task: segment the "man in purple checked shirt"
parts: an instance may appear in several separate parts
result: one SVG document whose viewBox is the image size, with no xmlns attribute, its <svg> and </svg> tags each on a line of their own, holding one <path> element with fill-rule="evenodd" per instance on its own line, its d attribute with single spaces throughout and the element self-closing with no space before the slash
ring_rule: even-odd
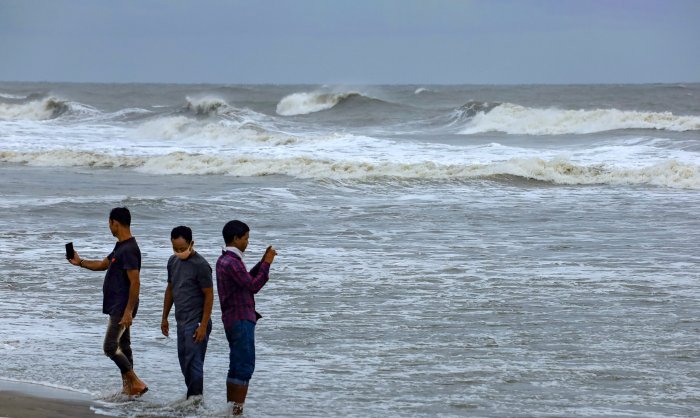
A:
<svg viewBox="0 0 700 418">
<path fill-rule="evenodd" d="M 254 330 L 257 320 L 261 317 L 255 310 L 254 294 L 258 293 L 269 279 L 269 268 L 277 253 L 270 245 L 267 249 L 261 261 L 248 272 L 243 261 L 243 253 L 248 245 L 250 228 L 244 223 L 235 219 L 225 225 L 222 232 L 226 246 L 216 263 L 217 287 L 225 332 L 230 348 L 230 362 L 227 380 L 227 401 L 233 403 L 233 415 L 241 415 L 248 389 L 248 385 L 254 371 L 255 363 Z"/>
</svg>

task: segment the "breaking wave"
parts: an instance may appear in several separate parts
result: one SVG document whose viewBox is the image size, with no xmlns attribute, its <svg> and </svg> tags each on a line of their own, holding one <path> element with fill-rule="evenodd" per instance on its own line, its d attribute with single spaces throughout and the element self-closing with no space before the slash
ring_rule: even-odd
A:
<svg viewBox="0 0 700 418">
<path fill-rule="evenodd" d="M 18 163 L 36 166 L 53 167 L 84 167 L 107 168 L 129 167 L 133 168 L 144 164 L 146 160 L 144 158 L 128 156 L 117 156 L 106 154 L 92 152 L 59 150 L 60 151 L 52 151 L 21 153 L 6 151 L 0 151 L 0 162 Z"/>
<path fill-rule="evenodd" d="M 591 166 L 578 165 L 562 159 L 516 158 L 505 161 L 482 164 L 438 164 L 431 162 L 408 163 L 337 161 L 304 157 L 277 158 L 277 159 L 236 156 L 194 154 L 179 152 L 155 156 L 136 156 L 112 155 L 90 152 L 62 151 L 45 151 L 32 153 L 0 152 L 0 161 L 42 166 L 81 166 L 101 168 L 130 168 L 150 174 L 226 175 L 247 177 L 275 175 L 283 175 L 307 179 L 318 179 L 372 181 L 386 179 L 419 180 L 458 180 L 481 179 L 507 180 L 511 178 L 523 180 L 532 180 L 561 185 L 590 185 L 599 184 L 622 185 L 648 185 L 675 188 L 700 189 L 700 166 L 671 160 L 640 168 L 617 168 L 603 164 Z"/>
<path fill-rule="evenodd" d="M 276 110 L 277 114 L 284 116 L 290 116 L 308 114 L 330 109 L 342 102 L 351 98 L 358 97 L 368 97 L 356 92 L 343 92 L 339 93 L 325 92 L 302 92 L 292 94 L 285 97 L 277 104 Z"/>
<path fill-rule="evenodd" d="M 485 114 L 489 112 L 502 104 L 498 102 L 487 102 L 473 101 L 469 101 L 458 108 L 454 112 L 454 114 L 458 120 L 467 120 L 471 119 L 480 114 Z"/>
<path fill-rule="evenodd" d="M 184 114 L 191 115 L 199 118 L 206 117 L 218 117 L 243 123 L 256 123 L 270 118 L 265 115 L 246 108 L 238 108 L 232 105 L 220 98 L 209 96 L 195 98 L 191 97 L 186 97 L 186 104 L 184 107 Z"/>
<path fill-rule="evenodd" d="M 497 104 L 491 107 L 479 108 L 479 102 L 469 102 L 466 109 L 459 108 L 465 111 L 465 115 L 470 117 L 461 130 L 460 134 L 473 134 L 491 132 L 503 132 L 509 134 L 536 135 L 584 134 L 625 129 L 649 129 L 675 131 L 685 131 L 700 130 L 700 116 L 681 116 L 675 115 L 670 112 L 650 112 L 626 111 L 615 109 L 575 110 L 547 109 L 530 108 L 509 103 Z"/>
<path fill-rule="evenodd" d="M 186 97 L 186 101 L 185 110 L 199 116 L 214 116 L 233 113 L 236 109 L 229 105 L 225 100 L 214 97 L 208 97 L 194 98 Z"/>
<path fill-rule="evenodd" d="M 78 111 L 93 110 L 88 106 L 59 99 L 55 97 L 48 97 L 29 101 L 6 103 L 0 102 L 0 120 L 43 120 L 54 119 L 73 110 Z"/>
</svg>

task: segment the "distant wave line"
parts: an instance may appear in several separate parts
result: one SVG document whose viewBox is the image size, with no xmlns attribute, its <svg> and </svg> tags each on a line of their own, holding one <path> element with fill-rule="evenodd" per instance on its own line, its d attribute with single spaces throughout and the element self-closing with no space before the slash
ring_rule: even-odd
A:
<svg viewBox="0 0 700 418">
<path fill-rule="evenodd" d="M 481 164 L 438 164 L 430 161 L 413 163 L 337 161 L 304 157 L 294 157 L 271 159 L 262 159 L 253 157 L 194 154 L 179 152 L 155 156 L 110 155 L 101 153 L 68 151 L 17 152 L 3 151 L 0 155 L 1 162 L 46 166 L 113 168 L 129 168 L 151 174 L 227 175 L 245 177 L 280 175 L 310 179 L 377 181 L 393 179 L 414 180 L 459 180 L 513 177 L 556 184 L 575 185 L 611 184 L 620 185 L 650 185 L 675 188 L 700 189 L 700 165 L 670 160 L 639 168 L 618 168 L 604 164 L 590 166 L 578 165 L 562 159 L 514 158 L 504 161 Z"/>
</svg>

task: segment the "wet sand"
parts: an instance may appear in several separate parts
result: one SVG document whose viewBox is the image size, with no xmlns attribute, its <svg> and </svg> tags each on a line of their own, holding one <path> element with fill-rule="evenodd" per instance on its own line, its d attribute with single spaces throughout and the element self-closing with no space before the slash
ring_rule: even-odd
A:
<svg viewBox="0 0 700 418">
<path fill-rule="evenodd" d="M 34 418 L 45 417 L 66 418 L 70 417 L 79 418 L 99 416 L 91 408 L 91 402 L 88 396 L 70 391 L 46 387 L 39 385 L 0 380 L 0 417 L 23 418 Z"/>
<path fill-rule="evenodd" d="M 90 404 L 86 402 L 60 400 L 30 396 L 22 393 L 12 392 L 0 392 L 0 416 L 4 417 L 19 418 L 39 418 L 47 417 L 66 418 L 73 417 L 77 418 L 92 417 L 98 416 L 90 409 Z"/>
</svg>

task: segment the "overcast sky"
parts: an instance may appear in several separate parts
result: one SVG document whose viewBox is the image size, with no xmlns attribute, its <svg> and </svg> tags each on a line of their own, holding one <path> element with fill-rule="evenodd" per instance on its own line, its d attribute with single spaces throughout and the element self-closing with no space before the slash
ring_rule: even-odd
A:
<svg viewBox="0 0 700 418">
<path fill-rule="evenodd" d="M 0 0 L 0 80 L 25 81 L 224 83 L 463 84 L 700 82 L 700 0 L 253 0 L 119 0 Z"/>
</svg>

